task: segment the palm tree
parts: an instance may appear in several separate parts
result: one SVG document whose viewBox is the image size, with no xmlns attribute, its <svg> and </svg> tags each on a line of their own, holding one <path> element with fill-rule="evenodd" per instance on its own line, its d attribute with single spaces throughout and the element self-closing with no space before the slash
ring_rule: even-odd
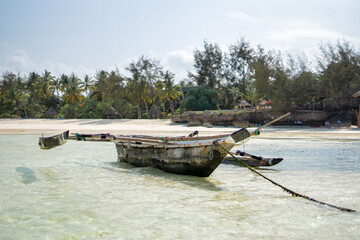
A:
<svg viewBox="0 0 360 240">
<path fill-rule="evenodd" d="M 55 78 L 56 77 L 52 76 L 50 72 L 46 70 L 44 70 L 44 72 L 41 78 L 41 83 L 45 99 L 46 100 L 50 99 L 52 97 L 54 90 L 53 86 L 53 82 Z"/>
<path fill-rule="evenodd" d="M 68 75 L 64 74 L 62 74 L 59 79 L 59 82 L 60 88 L 59 88 L 61 92 L 65 92 L 66 87 L 69 83 L 69 79 L 70 79 Z"/>
<path fill-rule="evenodd" d="M 67 104 L 71 104 L 75 102 L 80 102 L 84 100 L 82 93 L 84 91 L 80 86 L 80 79 L 78 78 L 73 74 L 71 74 L 69 79 L 69 83 L 65 86 L 65 92 L 63 96 L 63 98 Z"/>
<path fill-rule="evenodd" d="M 102 101 L 106 92 L 106 83 L 109 73 L 103 70 L 96 72 L 95 78 L 96 80 L 95 79 L 94 89 L 91 95 L 91 97 L 95 97 L 98 101 Z"/>
<path fill-rule="evenodd" d="M 52 89 L 57 97 L 61 96 L 60 95 L 59 92 L 61 89 L 61 79 L 59 78 L 57 78 L 53 80 Z"/>
<path fill-rule="evenodd" d="M 174 107 L 172 103 L 173 101 L 175 102 L 179 100 L 183 94 L 182 93 L 181 88 L 179 85 L 175 85 L 174 80 L 175 76 L 176 75 L 168 70 L 164 73 L 163 72 L 163 77 L 164 81 L 163 82 L 159 81 L 157 84 L 157 88 L 159 96 L 159 97 L 163 102 L 163 111 L 166 112 L 166 102 L 170 102 L 170 108 L 173 114 L 174 114 Z"/>
<path fill-rule="evenodd" d="M 26 107 L 28 109 L 28 113 L 32 116 L 36 116 L 41 113 L 45 110 L 44 102 L 46 97 L 44 93 L 42 84 L 42 80 L 40 75 L 34 72 L 31 72 L 28 77 L 26 85 L 27 93 L 28 91 Z"/>
<path fill-rule="evenodd" d="M 82 87 L 87 97 L 89 95 L 89 91 L 93 90 L 94 86 L 94 80 L 90 77 L 88 76 L 90 75 L 85 75 L 84 80 L 81 84 L 80 87 Z"/>
<path fill-rule="evenodd" d="M 2 79 L 0 81 L 0 94 L 1 106 L 0 110 L 4 111 L 4 113 L 13 114 L 15 110 L 19 116 L 20 117 L 20 113 L 23 108 L 25 103 L 26 91 L 23 80 L 23 78 L 18 75 L 12 74 L 14 73 L 7 72 L 2 75 Z"/>
</svg>

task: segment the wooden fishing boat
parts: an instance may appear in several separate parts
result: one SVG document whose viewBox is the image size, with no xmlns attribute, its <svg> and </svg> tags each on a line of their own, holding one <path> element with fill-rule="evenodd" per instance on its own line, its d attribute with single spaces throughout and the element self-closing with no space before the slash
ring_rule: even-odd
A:
<svg viewBox="0 0 360 240">
<path fill-rule="evenodd" d="M 47 137 L 43 137 L 45 136 L 39 138 L 39 144 L 41 149 L 50 149 L 54 147 L 59 146 L 65 143 L 69 137 L 69 130 L 62 133 L 55 135 Z"/>
<path fill-rule="evenodd" d="M 193 133 L 186 137 L 158 137 L 134 135 L 135 136 L 117 136 L 109 134 L 74 134 L 68 137 L 68 131 L 61 134 L 49 137 L 40 137 L 39 142 L 41 149 L 49 149 L 55 146 L 63 144 L 62 140 L 66 139 L 92 141 L 110 141 L 115 143 L 118 155 L 118 161 L 129 163 L 135 166 L 142 167 L 151 166 L 171 173 L 204 177 L 209 176 L 219 165 L 223 161 L 227 154 L 234 146 L 242 144 L 249 140 L 250 134 L 247 129 L 243 128 L 232 133 L 232 134 L 209 136 L 193 136 Z"/>
<path fill-rule="evenodd" d="M 258 128 L 250 134 L 248 130 L 243 128 L 230 134 L 211 136 L 195 136 L 199 133 L 196 131 L 188 136 L 174 137 L 157 137 L 140 135 L 120 136 L 116 136 L 108 133 L 104 134 L 80 134 L 76 133 L 71 136 L 68 135 L 68 131 L 61 134 L 45 138 L 40 138 L 39 142 L 41 149 L 48 149 L 64 143 L 64 139 L 95 141 L 110 141 L 115 143 L 119 162 L 125 162 L 140 167 L 144 167 L 151 166 L 171 173 L 204 177 L 209 176 L 219 165 L 225 158 L 231 149 L 235 146 L 243 144 L 260 129 L 290 114 L 289 113 L 276 119 L 265 125 Z"/>
<path fill-rule="evenodd" d="M 112 140 L 116 145 L 118 156 L 118 161 L 132 164 L 132 165 L 141 167 L 150 166 L 158 168 L 167 172 L 186 175 L 191 175 L 203 177 L 209 176 L 219 165 L 223 161 L 227 154 L 225 150 L 230 151 L 236 145 L 242 144 L 250 138 L 250 133 L 244 128 L 224 137 L 212 136 L 199 138 L 195 137 L 187 137 L 186 140 L 165 141 L 142 138 L 136 138 L 129 141 L 128 137 L 124 138 L 119 137 Z"/>
</svg>

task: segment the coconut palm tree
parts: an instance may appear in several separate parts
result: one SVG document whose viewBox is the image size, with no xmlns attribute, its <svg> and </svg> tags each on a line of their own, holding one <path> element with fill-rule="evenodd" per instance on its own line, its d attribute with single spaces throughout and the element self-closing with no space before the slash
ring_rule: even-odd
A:
<svg viewBox="0 0 360 240">
<path fill-rule="evenodd" d="M 62 74 L 59 79 L 59 82 L 60 88 L 59 88 L 61 92 L 65 92 L 66 87 L 69 83 L 69 79 L 70 79 L 68 75 L 64 74 Z"/>
<path fill-rule="evenodd" d="M 54 91 L 53 84 L 53 82 L 55 78 L 56 77 L 52 76 L 50 72 L 46 70 L 44 70 L 44 72 L 40 79 L 41 79 L 41 83 L 44 96 L 45 100 L 46 100 L 50 99 L 53 95 Z"/>
<path fill-rule="evenodd" d="M 87 97 L 90 94 L 88 93 L 94 89 L 94 80 L 90 77 L 88 76 L 90 75 L 85 75 L 83 82 L 80 85 L 80 87 L 82 87 Z"/>
<path fill-rule="evenodd" d="M 2 113 L 13 114 L 15 110 L 16 112 L 21 118 L 20 113 L 24 106 L 26 93 L 23 78 L 10 72 L 2 74 L 2 79 L 0 79 L 0 97 L 1 107 L 0 109 Z"/>
<path fill-rule="evenodd" d="M 65 91 L 63 97 L 63 98 L 67 104 L 71 104 L 75 102 L 80 102 L 84 100 L 84 96 L 82 94 L 83 90 L 84 91 L 80 86 L 81 82 L 79 78 L 74 75 L 76 74 L 71 74 L 69 79 L 69 83 L 65 86 Z"/>
<path fill-rule="evenodd" d="M 44 102 L 46 97 L 43 90 L 42 81 L 41 77 L 38 73 L 34 72 L 31 72 L 28 77 L 27 80 L 26 85 L 27 93 L 27 98 L 26 103 L 27 113 L 32 116 L 36 116 L 41 113 L 45 110 Z"/>
<path fill-rule="evenodd" d="M 170 102 L 170 108 L 173 114 L 174 114 L 174 108 L 172 102 L 177 102 L 175 101 L 181 100 L 180 99 L 182 95 L 181 87 L 179 85 L 175 85 L 174 79 L 176 75 L 168 70 L 166 72 L 162 74 L 163 76 L 163 81 L 159 81 L 157 84 L 157 88 L 159 96 L 159 97 L 163 102 L 163 111 L 166 112 L 166 102 Z"/>
<path fill-rule="evenodd" d="M 95 97 L 98 101 L 102 101 L 103 98 L 106 93 L 106 82 L 109 75 L 109 73 L 103 70 L 101 70 L 97 72 L 95 76 L 95 82 L 93 92 L 91 93 L 91 97 Z"/>
</svg>

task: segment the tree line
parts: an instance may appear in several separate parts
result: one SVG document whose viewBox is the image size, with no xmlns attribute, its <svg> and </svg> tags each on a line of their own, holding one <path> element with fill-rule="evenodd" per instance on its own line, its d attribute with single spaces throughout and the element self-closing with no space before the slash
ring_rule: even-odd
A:
<svg viewBox="0 0 360 240">
<path fill-rule="evenodd" d="M 104 118 L 106 111 L 113 106 L 123 118 L 150 118 L 149 109 L 154 105 L 161 111 L 163 117 L 189 110 L 234 109 L 243 99 L 254 105 L 263 100 L 268 100 L 272 102 L 272 106 L 275 111 L 288 111 L 294 108 L 302 108 L 321 101 L 326 98 L 336 107 L 338 98 L 350 95 L 352 90 L 360 85 L 360 52 L 356 49 L 346 40 L 339 40 L 335 43 L 319 43 L 320 54 L 316 59 L 316 64 L 309 62 L 305 56 L 296 57 L 274 50 L 265 50 L 262 46 L 253 47 L 243 37 L 228 47 L 228 51 L 222 52 L 218 44 L 205 41 L 202 49 L 194 49 L 194 72 L 188 72 L 188 78 L 183 80 L 179 84 L 175 84 L 175 74 L 169 70 L 165 70 L 159 60 L 142 56 L 130 63 L 126 68 L 127 77 L 117 69 L 112 71 L 98 70 L 94 76 L 85 75 L 82 80 L 74 73 L 68 75 L 64 73 L 57 77 L 46 70 L 42 73 L 32 72 L 25 76 L 11 72 L 3 73 L 0 80 L 0 117 L 43 117 L 46 110 L 53 106 L 64 118 Z M 196 87 L 190 89 L 184 98 L 182 87 Z"/>
</svg>

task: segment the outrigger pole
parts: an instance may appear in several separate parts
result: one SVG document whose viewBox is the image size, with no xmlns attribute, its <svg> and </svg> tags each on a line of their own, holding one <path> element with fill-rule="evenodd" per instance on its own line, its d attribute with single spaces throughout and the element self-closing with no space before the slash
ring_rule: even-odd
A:
<svg viewBox="0 0 360 240">
<path fill-rule="evenodd" d="M 291 112 L 289 112 L 271 121 L 270 122 L 263 125 L 254 130 L 251 134 L 251 136 L 256 135 L 256 132 L 261 129 L 272 124 L 272 123 L 276 122 L 285 117 L 291 114 Z"/>
</svg>

